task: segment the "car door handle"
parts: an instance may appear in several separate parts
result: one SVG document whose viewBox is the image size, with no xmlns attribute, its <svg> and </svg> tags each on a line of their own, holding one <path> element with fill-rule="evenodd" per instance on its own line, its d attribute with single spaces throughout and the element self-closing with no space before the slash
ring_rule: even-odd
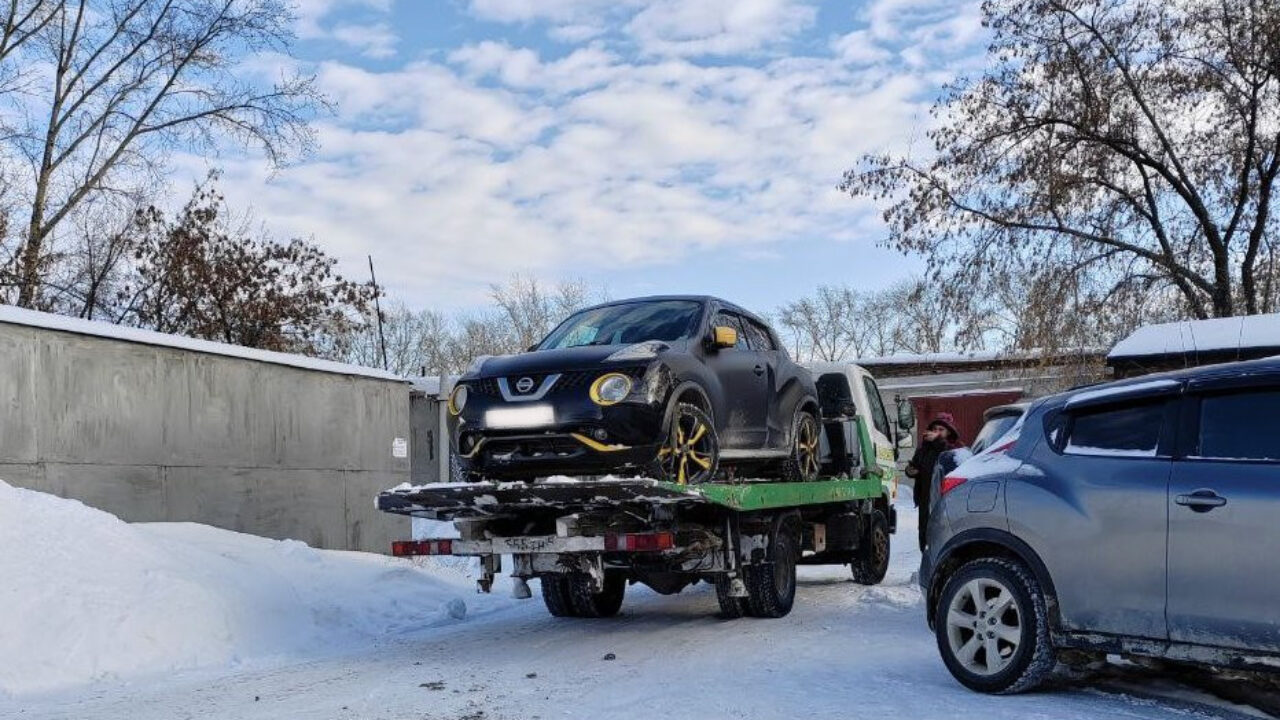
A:
<svg viewBox="0 0 1280 720">
<path fill-rule="evenodd" d="M 1226 504 L 1228 500 L 1220 496 L 1211 490 L 1197 490 L 1190 494 L 1179 495 L 1174 498 L 1176 504 L 1188 507 L 1193 511 L 1203 513 Z"/>
<path fill-rule="evenodd" d="M 754 368 L 754 373 L 759 376 L 764 374 L 765 370 L 765 366 L 761 365 L 756 365 Z"/>
</svg>

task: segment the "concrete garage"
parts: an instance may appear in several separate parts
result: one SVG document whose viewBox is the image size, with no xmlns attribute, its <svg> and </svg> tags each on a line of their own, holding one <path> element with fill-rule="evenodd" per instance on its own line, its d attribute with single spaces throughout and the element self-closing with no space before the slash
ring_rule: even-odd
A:
<svg viewBox="0 0 1280 720">
<path fill-rule="evenodd" d="M 0 306 L 0 478 L 11 484 L 77 499 L 131 521 L 193 521 L 268 537 L 300 539 L 315 547 L 386 552 L 391 539 L 407 535 L 409 522 L 374 510 L 375 493 L 410 479 L 410 385 L 397 376 L 375 370 Z"/>
</svg>

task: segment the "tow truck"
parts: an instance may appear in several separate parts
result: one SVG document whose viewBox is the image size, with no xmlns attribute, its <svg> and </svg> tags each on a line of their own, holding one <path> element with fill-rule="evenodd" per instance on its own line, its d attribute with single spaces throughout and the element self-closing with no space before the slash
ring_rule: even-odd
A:
<svg viewBox="0 0 1280 720">
<path fill-rule="evenodd" d="M 723 618 L 787 616 L 795 602 L 797 565 L 846 564 L 857 584 L 879 584 L 887 571 L 891 534 L 896 531 L 895 480 L 898 429 L 907 430 L 914 419 L 901 416 L 892 431 L 875 383 L 865 369 L 853 364 L 812 365 L 822 408 L 821 473 L 817 480 L 800 482 L 760 481 L 738 478 L 692 485 L 643 477 L 546 478 L 528 482 L 471 481 L 400 487 L 381 493 L 376 502 L 381 511 L 453 523 L 458 537 L 413 538 L 392 543 L 393 556 L 462 556 L 479 558 L 478 590 L 489 592 L 508 555 L 515 597 L 532 597 L 527 580 L 539 578 L 542 597 L 549 614 L 559 617 L 610 617 L 619 611 L 628 584 L 641 583 L 662 594 L 674 594 L 699 582 L 713 583 Z"/>
</svg>

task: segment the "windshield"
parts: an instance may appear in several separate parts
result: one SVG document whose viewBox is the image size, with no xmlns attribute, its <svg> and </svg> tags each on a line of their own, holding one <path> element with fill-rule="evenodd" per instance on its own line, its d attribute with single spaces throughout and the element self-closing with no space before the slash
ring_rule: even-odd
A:
<svg viewBox="0 0 1280 720">
<path fill-rule="evenodd" d="M 987 447 L 995 440 L 1003 436 L 1017 421 L 1023 413 L 1016 414 L 1003 414 L 992 418 L 985 423 L 971 447 L 972 453 L 977 454 Z"/>
<path fill-rule="evenodd" d="M 539 350 L 555 349 L 589 345 L 626 345 L 653 340 L 670 342 L 688 337 L 695 332 L 702 305 L 694 301 L 654 301 L 616 304 L 582 311 L 572 316 L 551 332 L 538 347 Z"/>
</svg>

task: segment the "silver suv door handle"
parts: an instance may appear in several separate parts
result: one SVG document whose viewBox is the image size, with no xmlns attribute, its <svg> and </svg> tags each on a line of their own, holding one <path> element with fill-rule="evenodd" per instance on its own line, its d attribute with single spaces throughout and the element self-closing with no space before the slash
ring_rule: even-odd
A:
<svg viewBox="0 0 1280 720">
<path fill-rule="evenodd" d="M 1175 496 L 1176 504 L 1188 507 L 1193 511 L 1203 513 L 1226 504 L 1227 499 L 1217 495 L 1213 490 L 1197 490 L 1190 494 Z"/>
</svg>

